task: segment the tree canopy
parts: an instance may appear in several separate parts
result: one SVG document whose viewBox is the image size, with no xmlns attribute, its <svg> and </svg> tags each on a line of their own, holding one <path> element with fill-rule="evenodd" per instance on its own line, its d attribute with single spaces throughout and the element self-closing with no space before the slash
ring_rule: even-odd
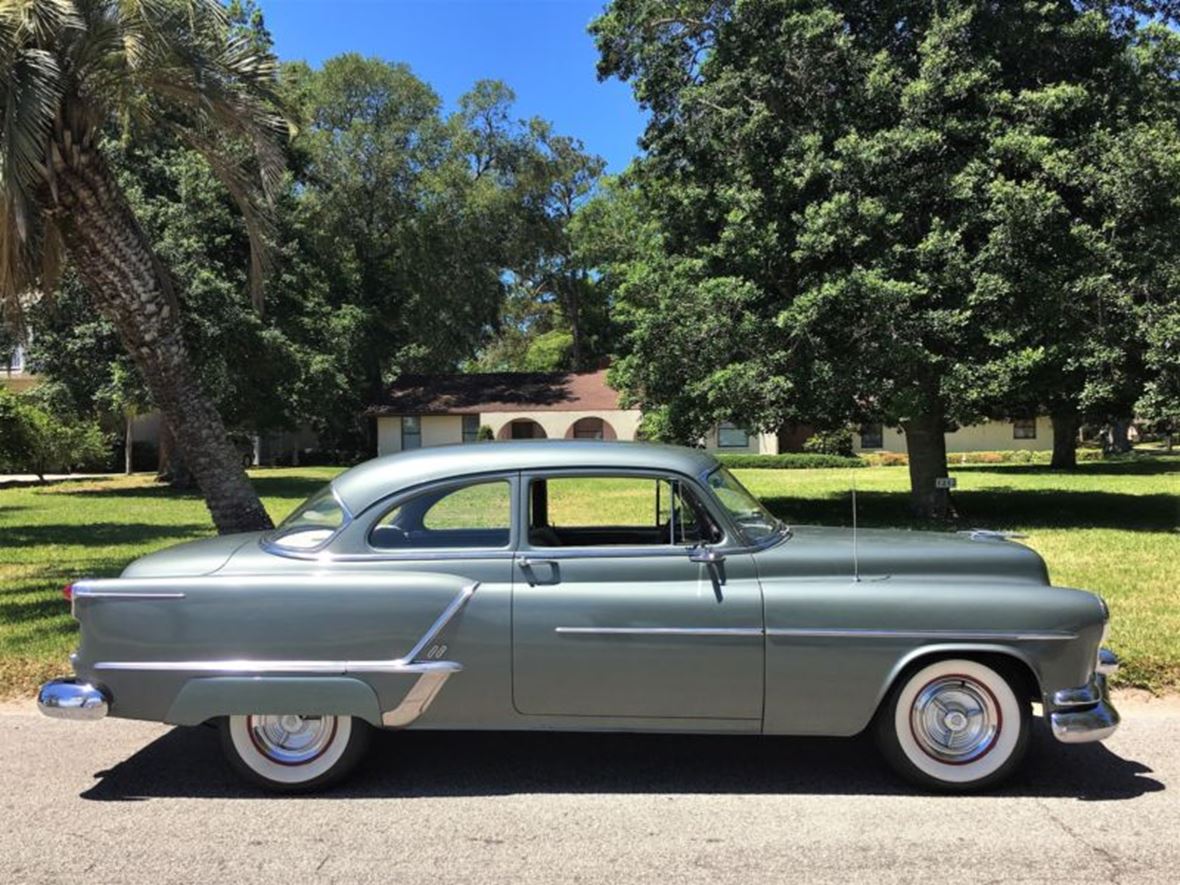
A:
<svg viewBox="0 0 1180 885">
<path fill-rule="evenodd" d="M 626 243 L 616 297 L 629 328 L 615 378 L 648 412 L 661 435 L 690 440 L 723 416 L 767 431 L 793 419 L 825 426 L 880 420 L 906 431 L 915 509 L 930 516 L 947 515 L 950 502 L 933 481 L 946 473 L 944 430 L 988 416 L 1041 410 L 1129 412 L 1142 380 L 1142 311 L 1153 303 L 1175 301 L 1174 225 L 1180 187 L 1170 161 L 1177 155 L 1177 38 L 1174 30 L 1144 21 L 1129 5 L 1069 2 L 957 3 L 688 0 L 615 0 L 592 26 L 601 53 L 599 75 L 626 78 L 649 115 L 646 149 L 626 178 L 653 232 L 640 253 Z"/>
</svg>

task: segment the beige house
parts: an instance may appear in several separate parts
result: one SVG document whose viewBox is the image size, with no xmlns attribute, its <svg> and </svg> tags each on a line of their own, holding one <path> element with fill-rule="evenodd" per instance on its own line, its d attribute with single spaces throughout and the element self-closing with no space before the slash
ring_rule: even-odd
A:
<svg viewBox="0 0 1180 885">
<path fill-rule="evenodd" d="M 480 427 L 486 426 L 496 440 L 524 438 L 634 440 L 640 424 L 641 411 L 620 407 L 618 393 L 606 384 L 606 369 L 588 372 L 409 375 L 399 378 L 386 392 L 381 402 L 367 410 L 377 421 L 378 454 L 386 454 L 419 447 L 477 441 Z M 1007 421 L 996 420 L 962 428 L 947 435 L 947 452 L 1015 450 L 1052 450 L 1052 427 L 1048 417 Z M 721 423 L 700 440 L 706 449 L 718 452 L 768 454 L 799 450 L 811 431 L 805 427 L 787 427 L 778 433 L 751 433 L 730 423 Z M 853 433 L 853 447 L 856 452 L 906 452 L 904 435 L 896 428 L 870 424 Z"/>
<path fill-rule="evenodd" d="M 979 424 L 962 427 L 945 435 L 947 453 L 986 451 L 1021 450 L 1040 451 L 1053 450 L 1052 422 L 1048 416 L 1041 416 L 1034 419 L 992 420 Z M 905 436 L 898 428 L 879 425 L 865 425 L 852 435 L 854 452 L 906 452 Z"/>
<path fill-rule="evenodd" d="M 381 402 L 368 411 L 376 417 L 379 455 L 427 446 L 476 441 L 481 426 L 486 426 L 497 440 L 530 438 L 636 440 L 641 414 L 639 410 L 620 407 L 618 393 L 606 384 L 606 369 L 587 372 L 527 373 L 492 373 L 404 376 L 391 386 Z M 777 453 L 777 437 L 773 434 L 753 434 L 724 423 L 705 438 L 706 447 L 716 451 Z"/>
</svg>

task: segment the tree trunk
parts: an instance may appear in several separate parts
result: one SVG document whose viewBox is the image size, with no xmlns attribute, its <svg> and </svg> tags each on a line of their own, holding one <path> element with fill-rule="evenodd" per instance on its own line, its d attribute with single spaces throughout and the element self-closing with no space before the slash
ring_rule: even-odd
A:
<svg viewBox="0 0 1180 885">
<path fill-rule="evenodd" d="M 1110 425 L 1108 437 L 1108 452 L 1119 454 L 1130 452 L 1132 447 L 1129 436 L 1130 421 L 1125 419 L 1114 419 Z"/>
<path fill-rule="evenodd" d="M 66 249 L 96 308 L 114 325 L 123 344 L 139 368 L 202 493 L 219 533 L 270 529 L 272 523 L 245 474 L 239 456 L 227 438 L 220 415 L 199 386 L 181 331 L 177 307 L 166 275 L 103 158 L 96 149 L 58 143 L 54 163 L 60 210 L 58 220 Z"/>
<path fill-rule="evenodd" d="M 948 489 L 936 488 L 936 480 L 948 476 L 945 437 L 945 422 L 941 415 L 923 415 L 901 422 L 906 441 L 911 487 L 911 509 L 914 515 L 922 518 L 943 520 L 956 516 Z"/>
<path fill-rule="evenodd" d="M 1079 420 L 1077 413 L 1073 411 L 1054 412 L 1051 416 L 1053 435 L 1053 449 L 1050 465 L 1051 469 L 1068 470 L 1076 469 L 1077 463 L 1077 451 Z"/>
<path fill-rule="evenodd" d="M 133 427 L 133 423 L 134 419 L 132 414 L 128 413 L 124 416 L 125 424 L 125 447 L 124 470 L 126 475 L 131 475 L 133 472 L 133 442 L 134 438 Z"/>
</svg>

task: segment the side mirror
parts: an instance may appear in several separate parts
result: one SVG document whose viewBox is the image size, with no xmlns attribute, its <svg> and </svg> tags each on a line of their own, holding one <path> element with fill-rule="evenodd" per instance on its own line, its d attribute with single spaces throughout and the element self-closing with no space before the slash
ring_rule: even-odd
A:
<svg viewBox="0 0 1180 885">
<path fill-rule="evenodd" d="M 720 552 L 703 544 L 688 549 L 690 562 L 706 565 L 718 604 L 723 601 L 722 587 L 725 583 L 724 562 L 726 557 Z"/>
</svg>

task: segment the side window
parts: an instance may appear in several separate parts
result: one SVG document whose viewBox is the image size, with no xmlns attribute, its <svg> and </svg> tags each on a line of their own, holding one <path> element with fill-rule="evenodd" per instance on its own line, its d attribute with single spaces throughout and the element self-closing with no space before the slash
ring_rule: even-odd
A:
<svg viewBox="0 0 1180 885">
<path fill-rule="evenodd" d="M 682 488 L 679 480 L 650 477 L 578 476 L 532 480 L 529 491 L 529 544 L 536 547 L 630 546 L 691 544 L 720 535 L 708 519 L 707 513 Z"/>
<path fill-rule="evenodd" d="M 509 543 L 511 515 L 509 482 L 498 480 L 424 493 L 401 503 L 382 516 L 370 533 L 370 545 L 378 550 L 448 549 L 494 549 L 507 547 Z"/>
</svg>

